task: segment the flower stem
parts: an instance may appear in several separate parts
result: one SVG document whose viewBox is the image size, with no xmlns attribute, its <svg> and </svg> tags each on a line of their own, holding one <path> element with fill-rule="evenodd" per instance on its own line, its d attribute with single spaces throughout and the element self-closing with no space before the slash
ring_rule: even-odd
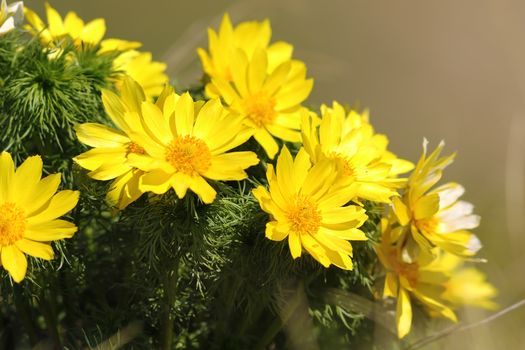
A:
<svg viewBox="0 0 525 350">
<path fill-rule="evenodd" d="M 35 346 L 38 342 L 38 338 L 37 331 L 34 324 L 32 320 L 33 319 L 29 305 L 29 300 L 28 302 L 27 296 L 22 295 L 22 289 L 19 285 L 14 285 L 13 291 L 14 297 L 14 301 L 15 305 L 19 318 L 24 326 L 28 335 L 31 346 Z"/>
<path fill-rule="evenodd" d="M 164 275 L 164 283 L 163 287 L 164 299 L 162 314 L 160 340 L 160 349 L 165 350 L 171 350 L 173 341 L 173 322 L 174 322 L 172 310 L 175 299 L 178 277 L 178 259 L 172 269 L 168 269 Z"/>
</svg>

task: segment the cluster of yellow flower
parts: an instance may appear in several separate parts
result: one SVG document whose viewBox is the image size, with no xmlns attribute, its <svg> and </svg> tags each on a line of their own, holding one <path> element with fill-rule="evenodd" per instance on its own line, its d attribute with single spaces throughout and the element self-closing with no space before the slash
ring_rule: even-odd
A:
<svg viewBox="0 0 525 350">
<path fill-rule="evenodd" d="M 247 178 L 246 169 L 260 162 L 255 152 L 234 150 L 252 138 L 261 146 L 270 162 L 279 154 L 274 165 L 267 165 L 267 185 L 255 188 L 252 193 L 271 220 L 266 224 L 266 238 L 276 241 L 287 239 L 292 258 L 299 258 L 305 251 L 325 267 L 332 265 L 348 270 L 353 268 L 351 241 L 368 240 L 360 228 L 368 218 L 363 201 L 383 203 L 386 211 L 381 223 L 381 241 L 376 246 L 376 252 L 386 272 L 384 296 L 397 298 L 398 336 L 404 337 L 411 328 L 411 299 L 416 299 L 434 316 L 442 316 L 455 320 L 454 308 L 466 303 L 491 308 L 495 290 L 478 270 L 462 267 L 465 258 L 474 255 L 481 246 L 476 236 L 466 230 L 477 227 L 480 218 L 472 214 L 472 205 L 457 199 L 465 192 L 459 184 L 451 183 L 432 189 L 453 157 L 439 157 L 443 144 L 427 157 L 426 150 L 416 166 L 387 150 L 387 136 L 375 133 L 366 112 L 347 110 L 339 103 L 321 106 L 319 115 L 302 105 L 311 92 L 313 81 L 306 78 L 306 64 L 292 58 L 293 46 L 284 42 L 270 43 L 271 33 L 269 22 L 244 22 L 234 28 L 226 14 L 218 32 L 209 29 L 209 50 L 198 50 L 208 82 L 205 87 L 208 101 L 194 101 L 188 93 L 178 95 L 167 83 L 163 65 L 151 62 L 150 54 L 134 51 L 138 44 L 114 39 L 102 40 L 105 30 L 104 21 L 99 19 L 86 24 L 71 11 L 64 20 L 47 4 L 47 27 L 31 10 L 25 12 L 32 29 L 44 43 L 60 48 L 60 38 L 68 35 L 77 45 L 100 44 L 100 54 L 109 50 L 122 51 L 114 63 L 128 75 L 118 82 L 118 93 L 102 90 L 102 101 L 113 126 L 89 123 L 76 126 L 77 138 L 92 149 L 77 156 L 74 161 L 90 171 L 88 175 L 97 180 L 113 180 L 108 196 L 111 203 L 121 210 L 147 192 L 162 194 L 172 189 L 182 199 L 190 189 L 205 203 L 213 203 L 217 192 L 208 180 L 233 181 Z M 76 231 L 74 225 L 54 219 L 73 208 L 79 195 L 75 192 L 64 191 L 51 198 L 58 185 L 57 174 L 40 180 L 41 162 L 39 157 L 29 158 L 15 173 L 9 155 L 4 153 L 0 161 L 0 242 L 2 263 L 17 282 L 24 277 L 26 262 L 21 251 L 37 257 L 52 258 L 50 246 L 39 242 L 69 237 Z M 299 149 L 294 158 L 283 141 L 294 142 Z M 39 199 L 28 201 L 27 192 L 36 191 Z M 398 177 L 413 170 L 408 179 Z M 27 177 L 33 179 L 31 187 L 27 185 Z M 24 186 L 18 183 L 26 177 Z"/>
</svg>

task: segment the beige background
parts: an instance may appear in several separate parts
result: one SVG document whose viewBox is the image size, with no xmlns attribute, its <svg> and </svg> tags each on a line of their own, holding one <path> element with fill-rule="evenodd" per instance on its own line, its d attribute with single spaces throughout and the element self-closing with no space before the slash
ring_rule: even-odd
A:
<svg viewBox="0 0 525 350">
<path fill-rule="evenodd" d="M 387 0 L 379 1 L 337 0 L 193 1 L 86 0 L 82 1 L 58 0 L 52 2 L 63 14 L 68 10 L 75 10 L 85 19 L 105 16 L 109 36 L 142 41 L 145 49 L 153 51 L 156 58 L 168 62 L 170 75 L 186 86 L 201 76 L 194 48 L 206 45 L 206 26 L 217 26 L 223 12 L 229 11 L 234 21 L 271 18 L 275 38 L 295 44 L 295 57 L 305 61 L 315 82 L 314 90 L 309 101 L 314 104 L 336 100 L 370 107 L 372 120 L 378 131 L 389 135 L 392 150 L 414 162 L 420 154 L 423 135 L 434 145 L 444 138 L 447 152 L 458 151 L 457 161 L 446 171 L 446 179 L 460 182 L 467 187 L 466 199 L 475 203 L 477 213 L 482 216 L 482 225 L 477 231 L 485 246 L 480 255 L 490 261 L 482 267 L 500 290 L 499 304 L 506 306 L 525 297 L 524 249 L 525 121 L 525 2 L 517 0 Z M 450 336 L 427 348 L 468 349 L 525 349 L 525 307 L 485 325 Z M 482 311 L 468 310 L 463 317 L 464 322 L 472 322 L 487 315 Z M 44 1 L 28 0 L 27 5 L 42 13 Z"/>
</svg>

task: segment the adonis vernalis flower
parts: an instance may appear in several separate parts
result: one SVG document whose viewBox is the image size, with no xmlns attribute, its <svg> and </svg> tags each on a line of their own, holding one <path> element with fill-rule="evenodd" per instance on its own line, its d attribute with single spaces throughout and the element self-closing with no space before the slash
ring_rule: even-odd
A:
<svg viewBox="0 0 525 350">
<path fill-rule="evenodd" d="M 23 21 L 24 15 L 24 9 L 22 1 L 15 2 L 9 5 L 8 6 L 6 0 L 1 0 L 0 5 L 0 36 L 12 30 Z"/>
<path fill-rule="evenodd" d="M 380 261 L 386 270 L 386 277 L 384 286 L 383 297 L 390 297 L 397 298 L 396 317 L 398 337 L 402 338 L 409 333 L 412 323 L 412 300 L 417 299 L 431 315 L 444 317 L 456 322 L 457 318 L 451 307 L 442 296 L 445 289 L 445 284 L 449 279 L 450 271 L 439 266 L 438 260 L 422 262 L 407 260 L 401 241 L 394 242 L 392 232 L 386 223 L 387 219 L 383 219 L 383 223 L 381 243 L 376 246 L 376 252 Z"/>
<path fill-rule="evenodd" d="M 79 48 L 83 45 L 100 45 L 99 54 L 114 51 L 121 51 L 120 55 L 115 59 L 114 68 L 125 73 L 135 80 L 143 87 L 147 97 L 157 96 L 168 81 L 168 77 L 164 72 L 166 68 L 166 64 L 152 61 L 150 52 L 139 52 L 133 49 L 140 47 L 142 43 L 115 39 L 103 39 L 106 31 L 105 19 L 98 18 L 86 23 L 74 12 L 69 11 L 63 19 L 55 9 L 46 3 L 47 26 L 35 12 L 29 9 L 24 10 L 29 24 L 26 28 L 34 35 L 38 35 L 43 43 L 52 47 L 60 48 L 65 39 L 71 39 Z"/>
<path fill-rule="evenodd" d="M 266 224 L 266 237 L 272 240 L 279 241 L 287 238 L 291 254 L 294 259 L 301 256 L 303 248 L 315 259 L 327 268 L 332 264 L 344 269 L 352 269 L 352 249 L 351 240 L 367 240 L 366 235 L 358 228 L 368 219 L 363 208 L 353 205 L 344 206 L 355 196 L 357 186 L 341 186 L 337 181 L 337 174 L 334 163 L 329 161 L 320 162 L 312 166 L 307 152 L 302 147 L 294 160 L 286 147 L 283 148 L 277 160 L 276 171 L 271 164 L 267 170 L 268 190 L 261 185 L 252 191 L 263 210 L 271 215 L 271 221 Z"/>
<path fill-rule="evenodd" d="M 220 97 L 232 111 L 246 117 L 243 122 L 254 130 L 254 138 L 272 159 L 278 151 L 279 147 L 274 137 L 287 141 L 300 142 L 301 104 L 310 94 L 313 84 L 312 79 L 306 79 L 306 68 L 303 62 L 291 59 L 292 47 L 284 43 L 278 43 L 268 46 L 270 40 L 271 32 L 268 22 L 259 23 L 255 22 L 243 23 L 233 29 L 226 15 L 218 35 L 213 31 L 209 30 L 209 56 L 202 48 L 199 52 L 204 68 L 211 81 L 206 86 L 206 92 L 211 98 Z"/>
<path fill-rule="evenodd" d="M 410 232 L 408 244 L 415 243 L 423 253 L 428 252 L 435 246 L 441 247 L 444 251 L 463 256 L 473 256 L 481 247 L 480 242 L 476 236 L 467 230 L 475 228 L 479 225 L 479 216 L 473 214 L 473 205 L 457 199 L 464 193 L 464 188 L 456 183 L 448 183 L 437 188 L 431 189 L 441 178 L 443 169 L 452 162 L 455 155 L 439 157 L 445 143 L 442 143 L 427 157 L 427 141 L 425 140 L 423 153 L 408 181 L 406 190 L 402 198 L 395 198 L 393 202 L 395 214 L 400 225 Z"/>
<path fill-rule="evenodd" d="M 333 159 L 337 164 L 338 168 L 344 179 L 350 183 L 360 184 L 356 194 L 358 198 L 381 202 L 389 203 L 391 198 L 397 194 L 396 189 L 401 187 L 406 183 L 406 179 L 396 178 L 400 174 L 413 169 L 413 164 L 405 160 L 401 160 L 387 150 L 388 139 L 385 135 L 375 134 L 372 126 L 368 121 L 367 113 L 360 114 L 354 111 L 346 112 L 340 104 L 334 101 L 332 109 L 324 104 L 321 108 L 321 119 L 318 131 L 317 127 L 318 121 L 311 119 L 303 121 L 302 137 L 304 146 L 314 163 L 326 159 Z"/>
<path fill-rule="evenodd" d="M 26 159 L 16 170 L 10 154 L 4 151 L 0 156 L 0 246 L 1 264 L 9 273 L 15 282 L 20 282 L 25 277 L 27 268 L 27 260 L 25 254 L 35 257 L 50 260 L 55 256 L 49 242 L 66 238 L 71 238 L 78 229 L 74 224 L 64 220 L 58 219 L 76 206 L 79 196 L 79 191 L 64 190 L 56 193 L 61 178 L 61 174 L 53 174 L 41 179 L 42 173 L 42 161 L 40 156 L 33 156 Z"/>
<path fill-rule="evenodd" d="M 247 175 L 244 170 L 259 162 L 255 153 L 248 151 L 226 152 L 244 143 L 251 135 L 250 129 L 243 125 L 241 116 L 231 115 L 222 105 L 219 99 L 214 99 L 207 102 L 198 101 L 194 102 L 188 92 L 180 96 L 173 92 L 162 97 L 163 105 L 159 106 L 147 101 L 141 104 L 144 133 L 131 133 L 131 138 L 135 144 L 145 150 L 144 154 L 133 153 L 128 155 L 129 164 L 145 172 L 140 178 L 139 188 L 143 191 L 149 191 L 159 194 L 167 192 L 170 188 L 174 189 L 179 198 L 183 198 L 189 189 L 196 193 L 204 203 L 211 203 L 215 198 L 216 192 L 206 179 L 227 181 L 245 179 Z"/>
<path fill-rule="evenodd" d="M 89 176 L 98 180 L 114 180 L 110 186 L 110 190 L 107 195 L 107 200 L 121 210 L 141 196 L 143 192 L 139 190 L 138 183 L 143 172 L 127 164 L 127 158 L 129 154 L 145 152 L 140 146 L 132 142 L 129 135 L 133 133 L 144 132 L 141 120 L 141 105 L 146 99 L 142 88 L 133 80 L 126 78 L 123 82 L 120 96 L 108 90 L 102 90 L 102 99 L 106 112 L 117 129 L 105 125 L 94 123 L 86 123 L 76 126 L 77 138 L 83 143 L 94 148 L 74 158 L 75 162 L 84 168 L 90 170 Z"/>
</svg>

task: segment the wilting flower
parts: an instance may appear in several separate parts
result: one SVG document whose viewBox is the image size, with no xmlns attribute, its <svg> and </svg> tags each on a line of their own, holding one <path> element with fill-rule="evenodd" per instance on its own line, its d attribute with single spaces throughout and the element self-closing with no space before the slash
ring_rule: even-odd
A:
<svg viewBox="0 0 525 350">
<path fill-rule="evenodd" d="M 46 3 L 47 26 L 36 13 L 28 9 L 24 10 L 29 24 L 27 28 L 34 36 L 38 35 L 40 40 L 46 45 L 60 49 L 70 39 L 79 49 L 84 45 L 100 45 L 99 54 L 115 51 L 121 52 L 114 62 L 114 69 L 125 73 L 135 80 L 143 87 L 148 98 L 158 95 L 169 80 L 164 72 L 166 68 L 165 64 L 151 60 L 151 52 L 139 52 L 134 50 L 142 45 L 138 42 L 132 42 L 119 39 L 104 39 L 106 28 L 104 19 L 98 18 L 86 23 L 74 12 L 69 11 L 63 19 L 56 10 Z"/>
<path fill-rule="evenodd" d="M 306 79 L 306 68 L 303 62 L 291 59 L 292 46 L 285 43 L 277 43 L 269 45 L 271 30 L 268 22 L 259 23 L 255 22 L 242 23 L 233 29 L 229 19 L 225 15 L 218 36 L 213 30 L 209 30 L 209 54 L 203 50 L 199 50 L 204 69 L 211 81 L 206 86 L 206 92 L 211 98 L 220 97 L 230 110 L 245 117 L 244 122 L 253 130 L 255 139 L 272 159 L 278 151 L 279 147 L 274 137 L 287 141 L 299 142 L 302 110 L 301 104 L 310 94 L 313 84 L 312 79 Z"/>
<path fill-rule="evenodd" d="M 277 160 L 276 171 L 272 165 L 268 165 L 267 176 L 269 190 L 262 186 L 257 187 L 253 192 L 263 210 L 271 215 L 271 221 L 266 224 L 266 237 L 271 240 L 280 241 L 288 237 L 288 243 L 291 254 L 294 259 L 300 257 L 304 248 L 310 255 L 324 266 L 328 267 L 333 264 L 343 269 L 352 270 L 352 249 L 351 240 L 366 240 L 367 236 L 358 228 L 368 219 L 363 208 L 353 205 L 344 206 L 355 196 L 357 186 L 340 186 L 337 180 L 337 172 L 333 163 L 329 161 L 320 162 L 312 166 L 307 152 L 302 147 L 294 160 L 286 147 L 283 148 Z"/>
<path fill-rule="evenodd" d="M 14 29 L 15 27 L 23 22 L 24 14 L 24 9 L 22 1 L 15 2 L 7 6 L 6 0 L 1 0 L 0 5 L 0 36 Z"/>
<path fill-rule="evenodd" d="M 409 248 L 410 252 L 414 253 L 417 249 L 424 254 L 430 252 L 433 246 L 437 246 L 450 253 L 465 256 L 472 256 L 482 247 L 477 237 L 467 230 L 475 228 L 479 225 L 479 216 L 473 214 L 473 205 L 458 198 L 464 193 L 464 188 L 456 183 L 450 183 L 431 189 L 441 178 L 443 169 L 453 161 L 454 155 L 446 157 L 439 157 L 445 143 L 442 143 L 427 157 L 427 143 L 425 139 L 424 146 L 424 152 L 409 179 L 406 190 L 402 198 L 397 198 L 393 200 L 394 211 L 400 225 L 410 232 L 408 244 L 415 243 L 417 247 Z"/>
<path fill-rule="evenodd" d="M 370 200 L 379 202 L 390 203 L 392 197 L 397 195 L 397 189 L 405 185 L 407 179 L 401 179 L 396 176 L 413 169 L 413 164 L 405 160 L 400 159 L 387 150 L 388 140 L 386 136 L 381 134 L 375 134 L 372 126 L 368 121 L 368 113 L 359 114 L 355 111 L 346 112 L 340 104 L 334 101 L 332 109 L 324 104 L 321 108 L 321 119 L 318 131 L 317 127 L 318 121 L 311 118 L 303 121 L 302 138 L 304 146 L 314 163 L 326 159 L 330 159 L 336 162 L 341 175 L 349 183 L 355 183 L 359 186 L 356 194 L 357 198 Z"/>
<path fill-rule="evenodd" d="M 114 180 L 110 186 L 107 196 L 108 201 L 120 209 L 124 208 L 141 196 L 143 192 L 139 188 L 139 179 L 143 172 L 131 166 L 127 162 L 128 154 L 144 153 L 144 149 L 132 142 L 129 135 L 133 133 L 144 132 L 141 120 L 141 105 L 146 99 L 142 88 L 133 80 L 126 78 L 123 82 L 120 96 L 108 90 L 102 90 L 102 101 L 107 114 L 118 129 L 95 123 L 86 123 L 76 126 L 77 138 L 83 143 L 94 148 L 75 157 L 75 162 L 90 171 L 87 175 L 98 180 Z M 160 98 L 158 103 L 163 103 Z"/>
<path fill-rule="evenodd" d="M 16 170 L 10 154 L 4 151 L 0 157 L 0 246 L 1 264 L 9 273 L 15 282 L 20 282 L 25 277 L 27 268 L 27 260 L 24 254 L 47 260 L 53 259 L 54 253 L 49 242 L 66 238 L 71 238 L 78 229 L 74 224 L 59 218 L 74 208 L 78 201 L 79 191 L 64 190 L 56 193 L 61 178 L 61 174 L 53 174 L 41 179 L 42 173 L 42 161 L 40 156 L 33 156 L 26 159 Z"/>
<path fill-rule="evenodd" d="M 255 153 L 248 151 L 227 152 L 244 143 L 251 136 L 251 132 L 242 122 L 242 117 L 233 115 L 222 106 L 220 100 L 214 99 L 207 102 L 200 101 L 194 102 L 188 92 L 180 96 L 173 92 L 162 97 L 163 105 L 159 106 L 147 101 L 141 104 L 143 132 L 132 132 L 130 136 L 134 143 L 144 150 L 144 154 L 133 153 L 128 155 L 128 164 L 145 172 L 140 178 L 139 187 L 142 191 L 149 191 L 159 194 L 165 193 L 172 187 L 180 199 L 185 196 L 188 189 L 196 193 L 204 203 L 212 203 L 217 193 L 205 179 L 228 181 L 244 180 L 247 176 L 245 169 L 260 162 Z"/>
</svg>

